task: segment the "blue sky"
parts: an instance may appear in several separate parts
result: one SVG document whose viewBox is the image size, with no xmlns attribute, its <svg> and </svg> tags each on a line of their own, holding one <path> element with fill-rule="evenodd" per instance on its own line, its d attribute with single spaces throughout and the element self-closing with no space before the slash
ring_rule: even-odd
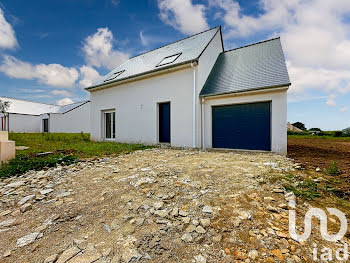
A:
<svg viewBox="0 0 350 263">
<path fill-rule="evenodd" d="M 30 1 L 10 0 L 6 1 L 0 0 L 0 96 L 5 96 L 49 103 L 61 104 L 88 99 L 88 95 L 83 88 L 130 57 L 218 25 L 222 25 L 225 49 L 229 49 L 280 35 L 292 84 L 288 94 L 288 121 L 303 121 L 308 128 L 317 127 L 328 130 L 342 129 L 350 126 L 350 8 L 347 0 L 326 1 L 322 0 L 265 0 L 247 1 L 225 0 L 147 0 L 143 1 L 109 0 L 36 0 Z"/>
</svg>

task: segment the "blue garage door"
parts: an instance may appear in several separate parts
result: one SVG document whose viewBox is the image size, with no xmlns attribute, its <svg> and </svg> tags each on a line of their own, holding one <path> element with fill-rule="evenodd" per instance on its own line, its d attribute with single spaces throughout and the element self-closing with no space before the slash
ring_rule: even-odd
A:
<svg viewBox="0 0 350 263">
<path fill-rule="evenodd" d="M 250 150 L 264 150 L 271 151 L 271 115 L 270 110 L 271 106 L 271 102 L 261 102 L 263 103 L 240 104 L 220 106 L 216 106 L 212 108 L 212 142 L 214 148 L 249 149 Z"/>
</svg>

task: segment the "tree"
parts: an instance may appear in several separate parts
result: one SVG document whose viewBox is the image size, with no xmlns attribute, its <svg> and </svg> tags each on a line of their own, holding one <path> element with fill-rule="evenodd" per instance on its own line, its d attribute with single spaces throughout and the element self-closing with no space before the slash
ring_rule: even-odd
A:
<svg viewBox="0 0 350 263">
<path fill-rule="evenodd" d="M 2 127 L 1 130 L 6 130 L 8 126 L 8 122 L 7 117 L 8 115 L 7 110 L 8 110 L 10 106 L 10 102 L 9 101 L 5 101 L 0 99 L 0 114 L 1 114 L 3 118 L 2 121 L 2 125 L 1 123 Z"/>
<path fill-rule="evenodd" d="M 307 131 L 312 132 L 321 132 L 323 131 L 319 128 L 311 128 Z"/>
<path fill-rule="evenodd" d="M 0 113 L 5 114 L 6 114 L 8 109 L 9 109 L 10 105 L 10 102 L 9 101 L 5 101 L 0 99 Z"/>
<path fill-rule="evenodd" d="M 292 124 L 294 126 L 304 131 L 306 131 L 305 124 L 300 122 L 296 122 Z"/>
<path fill-rule="evenodd" d="M 348 135 L 350 135 L 350 127 L 347 128 L 343 130 L 342 129 L 343 134 Z"/>
</svg>

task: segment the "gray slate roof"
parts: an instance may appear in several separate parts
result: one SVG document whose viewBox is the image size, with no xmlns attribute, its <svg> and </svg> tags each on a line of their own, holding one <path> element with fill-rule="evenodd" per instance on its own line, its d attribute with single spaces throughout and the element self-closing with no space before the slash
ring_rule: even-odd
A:
<svg viewBox="0 0 350 263">
<path fill-rule="evenodd" d="M 290 81 L 287 70 L 281 44 L 279 38 L 277 38 L 224 52 L 220 54 L 199 96 L 206 96 L 240 92 L 259 89 L 285 86 L 290 85 Z"/>
<path fill-rule="evenodd" d="M 101 85 L 115 82 L 145 74 L 158 70 L 178 65 L 197 60 L 203 51 L 218 31 L 219 31 L 220 27 L 216 27 L 189 37 L 159 48 L 131 58 L 122 64 L 105 76 L 97 81 L 91 86 L 86 89 L 90 89 Z M 166 57 L 170 56 L 181 53 L 181 54 L 174 62 L 166 65 L 156 66 Z M 121 71 L 125 71 L 112 81 L 107 81 L 113 74 Z"/>
</svg>

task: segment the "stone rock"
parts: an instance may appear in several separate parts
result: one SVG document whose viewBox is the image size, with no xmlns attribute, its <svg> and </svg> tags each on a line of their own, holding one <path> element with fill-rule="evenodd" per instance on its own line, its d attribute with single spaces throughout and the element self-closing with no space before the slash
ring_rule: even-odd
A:
<svg viewBox="0 0 350 263">
<path fill-rule="evenodd" d="M 183 223 L 188 224 L 190 222 L 191 218 L 189 217 L 183 217 L 182 219 Z"/>
<path fill-rule="evenodd" d="M 251 219 L 251 217 L 250 213 L 249 213 L 245 211 L 239 211 L 238 214 L 239 214 L 238 218 L 243 220 L 247 220 Z"/>
<path fill-rule="evenodd" d="M 186 242 L 192 242 L 193 240 L 193 238 L 191 234 L 190 233 L 186 233 L 182 235 L 181 239 Z"/>
<path fill-rule="evenodd" d="M 161 209 L 164 205 L 164 202 L 160 201 L 158 201 L 153 204 L 154 209 L 159 210 L 157 209 Z"/>
<path fill-rule="evenodd" d="M 188 212 L 181 209 L 179 212 L 179 215 L 183 217 L 187 217 L 188 216 Z"/>
<path fill-rule="evenodd" d="M 20 206 L 31 200 L 36 196 L 34 195 L 29 195 L 21 199 L 18 203 L 19 206 L 20 204 Z"/>
<path fill-rule="evenodd" d="M 179 212 L 179 210 L 176 206 L 175 209 L 174 207 L 170 214 L 172 216 L 177 216 Z"/>
<path fill-rule="evenodd" d="M 124 233 L 122 234 L 128 235 L 132 235 L 135 231 L 135 227 L 130 223 L 126 223 L 128 224 L 123 224 L 121 228 L 121 231 Z"/>
<path fill-rule="evenodd" d="M 193 225 L 189 225 L 186 229 L 185 231 L 188 233 L 194 232 L 196 229 L 197 228 Z"/>
<path fill-rule="evenodd" d="M 57 260 L 58 256 L 58 254 L 54 254 L 48 257 L 44 260 L 44 263 L 53 263 Z"/>
<path fill-rule="evenodd" d="M 243 260 L 247 258 L 247 256 L 244 252 L 240 251 L 235 251 L 233 254 L 234 257 L 239 260 Z"/>
<path fill-rule="evenodd" d="M 192 223 L 194 226 L 198 226 L 199 225 L 199 221 L 195 219 L 194 220 L 193 218 Z"/>
<path fill-rule="evenodd" d="M 10 214 L 13 212 L 10 210 L 6 210 L 2 212 L 1 211 L 0 216 L 5 216 Z"/>
<path fill-rule="evenodd" d="M 200 219 L 200 222 L 203 227 L 206 227 L 210 226 L 211 221 L 210 221 L 209 217 L 208 219 Z"/>
<path fill-rule="evenodd" d="M 222 236 L 223 235 L 219 234 L 217 235 L 212 238 L 213 242 L 217 242 L 215 243 L 221 242 L 222 238 Z"/>
<path fill-rule="evenodd" d="M 32 209 L 32 205 L 29 203 L 28 203 L 24 204 L 24 205 L 20 207 L 20 211 L 23 213 L 28 211 Z"/>
<path fill-rule="evenodd" d="M 42 195 L 46 195 L 54 191 L 52 190 L 54 189 L 48 188 L 50 189 L 45 189 L 40 191 L 41 196 Z"/>
<path fill-rule="evenodd" d="M 9 227 L 13 225 L 15 223 L 16 219 L 17 218 L 12 218 L 5 220 L 1 222 L 0 223 L 0 227 Z"/>
<path fill-rule="evenodd" d="M 132 248 L 128 248 L 124 250 L 121 256 L 123 262 L 128 263 L 132 261 L 137 261 L 143 256 L 135 249 Z"/>
<path fill-rule="evenodd" d="M 79 254 L 71 258 L 67 263 L 91 263 L 95 262 L 99 259 L 101 258 L 101 254 L 99 254 L 95 249 L 89 250 L 91 249 L 87 249 L 87 250 L 83 252 L 85 253 Z"/>
<path fill-rule="evenodd" d="M 8 188 L 17 188 L 21 186 L 25 185 L 25 181 L 16 181 L 18 182 L 14 182 L 9 184 L 4 187 Z"/>
<path fill-rule="evenodd" d="M 284 258 L 282 253 L 280 249 L 274 249 L 276 250 L 272 250 L 271 252 L 279 261 L 283 262 Z"/>
<path fill-rule="evenodd" d="M 213 213 L 212 207 L 207 205 L 205 205 L 202 210 L 203 214 L 204 213 L 210 214 Z"/>
<path fill-rule="evenodd" d="M 142 226 L 145 220 L 145 218 L 137 218 L 135 222 L 135 225 L 138 226 Z"/>
<path fill-rule="evenodd" d="M 110 227 L 109 228 L 108 224 L 104 224 L 103 227 L 103 229 L 109 233 L 113 232 L 112 231 Z"/>
<path fill-rule="evenodd" d="M 280 213 L 280 210 L 277 208 L 273 206 L 269 205 L 266 207 L 267 209 L 268 210 L 275 213 Z"/>
<path fill-rule="evenodd" d="M 258 256 L 258 251 L 256 250 L 251 250 L 250 252 L 249 250 L 248 256 L 250 259 L 255 260 Z"/>
<path fill-rule="evenodd" d="M 202 234 L 206 233 L 206 230 L 201 226 L 197 226 L 196 228 L 196 232 L 200 234 Z"/>
<path fill-rule="evenodd" d="M 64 251 L 59 257 L 56 262 L 57 263 L 65 263 L 69 261 L 69 260 L 75 256 L 81 251 L 78 247 L 74 246 L 72 246 Z"/>
<path fill-rule="evenodd" d="M 25 236 L 18 239 L 16 243 L 17 246 L 19 247 L 23 247 L 32 243 L 33 243 L 38 236 L 39 234 L 39 232 L 34 232 L 32 233 L 31 233 Z"/>
<path fill-rule="evenodd" d="M 70 196 L 72 194 L 69 192 L 63 192 L 58 194 L 57 193 L 56 198 L 61 198 Z"/>
<path fill-rule="evenodd" d="M 155 214 L 157 216 L 164 218 L 168 216 L 168 211 L 164 209 L 163 210 L 159 210 L 155 211 L 154 215 Z"/>
<path fill-rule="evenodd" d="M 120 229 L 120 227 L 118 219 L 114 219 L 111 223 L 111 224 L 110 226 L 112 230 L 116 230 Z"/>
<path fill-rule="evenodd" d="M 11 254 L 11 250 L 6 250 L 3 255 L 3 258 L 9 257 Z"/>
<path fill-rule="evenodd" d="M 194 257 L 196 263 L 206 263 L 207 262 L 205 257 L 202 256 L 202 255 L 198 255 Z"/>
</svg>

